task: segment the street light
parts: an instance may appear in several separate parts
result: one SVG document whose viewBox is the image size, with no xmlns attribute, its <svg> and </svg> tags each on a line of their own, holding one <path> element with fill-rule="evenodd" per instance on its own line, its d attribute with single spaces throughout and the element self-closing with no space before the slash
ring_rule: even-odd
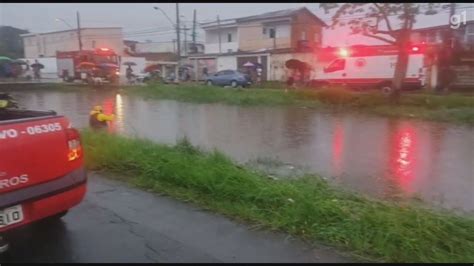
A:
<svg viewBox="0 0 474 266">
<path fill-rule="evenodd" d="M 160 8 L 155 6 L 154 9 L 157 10 L 161 11 L 172 25 L 174 28 L 175 26 L 175 24 L 173 22 L 166 13 L 167 12 L 165 12 Z"/>
<path fill-rule="evenodd" d="M 68 22 L 63 19 L 59 18 L 55 18 L 55 21 L 59 22 L 60 21 L 61 21 L 67 25 L 70 29 L 74 29 L 73 28 Z"/>
</svg>

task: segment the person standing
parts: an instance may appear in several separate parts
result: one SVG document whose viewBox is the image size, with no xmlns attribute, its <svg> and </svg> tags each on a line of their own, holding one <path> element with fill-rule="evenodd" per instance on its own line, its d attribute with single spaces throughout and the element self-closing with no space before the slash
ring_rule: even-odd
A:
<svg viewBox="0 0 474 266">
<path fill-rule="evenodd" d="M 126 77 L 129 84 L 132 84 L 133 83 L 133 79 L 134 75 L 133 74 L 133 70 L 131 66 L 132 65 L 128 65 L 128 68 L 126 70 Z"/>
<path fill-rule="evenodd" d="M 204 67 L 202 71 L 203 73 L 203 78 L 204 80 L 207 79 L 208 75 L 208 68 L 206 67 Z"/>
<path fill-rule="evenodd" d="M 40 72 L 41 68 L 41 64 L 37 61 L 39 60 L 35 59 L 35 63 L 32 66 L 33 71 L 34 75 L 34 79 L 39 80 L 41 79 L 41 74 Z"/>
<path fill-rule="evenodd" d="M 257 83 L 260 84 L 262 83 L 262 69 L 259 65 L 256 70 L 257 72 Z"/>
</svg>

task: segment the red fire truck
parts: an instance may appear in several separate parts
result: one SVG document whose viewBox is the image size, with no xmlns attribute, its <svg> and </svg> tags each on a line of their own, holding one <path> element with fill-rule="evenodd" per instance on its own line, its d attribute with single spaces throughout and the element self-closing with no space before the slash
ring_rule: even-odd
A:
<svg viewBox="0 0 474 266">
<path fill-rule="evenodd" d="M 112 49 L 104 48 L 100 48 L 95 50 L 69 51 L 64 52 L 58 51 L 56 55 L 57 59 L 58 76 L 66 82 L 72 82 L 76 80 L 81 80 L 89 83 L 98 78 L 108 83 L 117 84 L 119 80 L 120 69 L 118 56 Z"/>
<path fill-rule="evenodd" d="M 41 220 L 55 220 L 61 218 L 73 207 L 81 202 L 86 192 L 87 175 L 84 165 L 83 150 L 79 133 L 71 124 L 67 118 L 52 111 L 47 112 L 9 107 L 0 109 L 0 257 L 8 248 L 8 242 L 2 237 L 14 229 Z M 12 100 L 10 96 L 0 93 L 0 99 Z"/>
</svg>

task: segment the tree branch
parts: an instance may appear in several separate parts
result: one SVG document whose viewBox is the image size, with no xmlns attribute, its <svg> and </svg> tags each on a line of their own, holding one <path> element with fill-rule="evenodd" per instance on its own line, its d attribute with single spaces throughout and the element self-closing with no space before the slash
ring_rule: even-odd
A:
<svg viewBox="0 0 474 266">
<path fill-rule="evenodd" d="M 383 37 L 378 36 L 366 33 L 362 33 L 363 36 L 365 36 L 373 38 L 386 42 L 390 44 L 396 44 L 396 42 L 385 38 Z"/>
<path fill-rule="evenodd" d="M 393 30 L 389 21 L 386 13 L 381 6 L 380 6 L 376 3 L 374 3 L 374 4 L 378 10 L 379 10 L 382 15 L 384 20 L 385 20 L 387 27 L 388 31 L 392 31 Z"/>
<path fill-rule="evenodd" d="M 374 30 L 373 33 L 376 34 L 385 34 L 390 36 L 395 39 L 396 39 L 398 34 L 396 32 L 392 31 L 376 30 Z"/>
</svg>

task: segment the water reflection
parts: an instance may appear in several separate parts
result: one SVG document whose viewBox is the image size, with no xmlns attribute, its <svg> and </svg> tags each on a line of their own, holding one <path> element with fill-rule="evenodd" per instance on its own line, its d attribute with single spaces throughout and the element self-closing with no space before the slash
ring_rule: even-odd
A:
<svg viewBox="0 0 474 266">
<path fill-rule="evenodd" d="M 335 124 L 333 136 L 332 141 L 332 161 L 333 171 L 335 176 L 341 176 L 342 162 L 344 147 L 344 128 L 342 124 L 341 123 L 340 119 L 336 119 L 334 124 Z"/>
<path fill-rule="evenodd" d="M 412 194 L 414 191 L 413 186 L 416 164 L 417 163 L 416 156 L 417 135 L 411 126 L 403 123 L 394 132 L 392 136 L 390 160 L 390 170 L 396 183 L 397 187 L 407 194 Z"/>
<path fill-rule="evenodd" d="M 193 104 L 171 101 L 144 100 L 140 98 L 121 95 L 113 91 L 96 91 L 76 93 L 44 92 L 27 93 L 23 92 L 14 94 L 22 105 L 34 109 L 53 109 L 69 118 L 76 127 L 87 127 L 89 109 L 96 104 L 102 104 L 106 113 L 116 113 L 116 119 L 111 126 L 111 130 L 134 136 L 147 138 L 158 142 L 171 144 L 185 136 L 194 144 L 210 150 L 216 148 L 240 162 L 262 158 L 271 158 L 295 165 L 306 166 L 312 171 L 334 178 L 329 180 L 347 188 L 382 197 L 405 196 L 418 196 L 428 202 L 450 208 L 474 211 L 474 171 L 473 167 L 474 149 L 474 131 L 472 127 L 408 120 L 398 120 L 354 114 L 321 113 L 316 110 L 297 108 L 244 107 L 215 104 Z"/>
</svg>

